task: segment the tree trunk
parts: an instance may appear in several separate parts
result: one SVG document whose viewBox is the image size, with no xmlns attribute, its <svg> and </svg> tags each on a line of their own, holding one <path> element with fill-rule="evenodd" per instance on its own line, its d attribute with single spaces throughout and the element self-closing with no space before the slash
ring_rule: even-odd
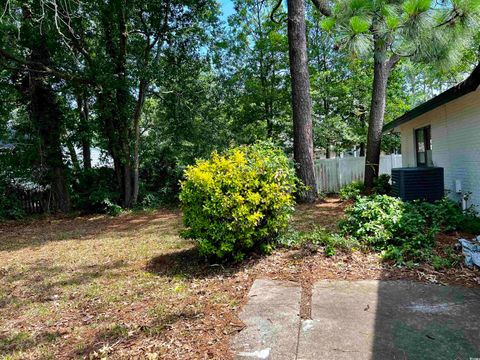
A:
<svg viewBox="0 0 480 360">
<path fill-rule="evenodd" d="M 379 174 L 379 166 L 381 147 L 382 130 L 384 118 L 386 99 L 386 92 L 388 79 L 390 72 L 390 66 L 387 60 L 387 48 L 384 41 L 375 38 L 374 70 L 374 74 L 372 94 L 367 141 L 365 169 L 365 175 L 364 179 L 365 189 L 368 193 L 373 187 L 374 183 Z"/>
<path fill-rule="evenodd" d="M 29 71 L 29 109 L 31 118 L 39 134 L 40 140 L 40 152 L 43 156 L 42 163 L 46 165 L 47 171 L 47 179 L 51 186 L 51 189 L 55 199 L 56 210 L 62 212 L 68 212 L 70 209 L 70 198 L 66 178 L 67 178 L 66 169 L 63 159 L 61 140 L 61 134 L 63 123 L 63 115 L 56 100 L 54 91 L 49 83 L 47 77 L 41 68 L 32 67 Z M 48 65 L 50 61 L 50 56 L 47 48 L 45 36 L 41 34 L 36 42 L 31 45 L 31 51 L 30 60 L 34 63 Z"/>
<path fill-rule="evenodd" d="M 134 113 L 134 130 L 135 134 L 134 145 L 134 158 L 133 165 L 134 163 L 133 180 L 133 186 L 132 205 L 135 205 L 137 203 L 139 191 L 139 161 L 140 139 L 140 122 L 142 111 L 144 105 L 146 92 L 147 88 L 147 81 L 142 79 L 140 82 L 139 93 Z"/>
<path fill-rule="evenodd" d="M 289 49 L 290 67 L 292 87 L 292 99 L 294 142 L 294 158 L 297 164 L 297 174 L 300 179 L 307 188 L 301 191 L 299 195 L 300 201 L 305 202 L 314 202 L 317 196 L 314 169 L 314 161 L 312 119 L 311 117 L 312 105 L 310 93 L 310 85 L 308 67 L 305 16 L 305 4 L 304 0 L 288 0 L 288 33 Z"/>
<path fill-rule="evenodd" d="M 359 155 L 360 157 L 364 157 L 365 155 L 365 143 L 363 142 L 360 143 L 360 148 Z"/>
<path fill-rule="evenodd" d="M 76 171 L 80 170 L 80 166 L 78 158 L 75 147 L 72 141 L 71 140 L 67 140 L 67 146 L 70 157 L 72 164 L 73 167 Z"/>
<path fill-rule="evenodd" d="M 88 102 L 86 98 L 79 95 L 77 95 L 77 105 L 79 113 L 80 119 L 80 131 L 82 151 L 83 163 L 83 169 L 91 169 L 91 138 L 89 122 Z"/>
<path fill-rule="evenodd" d="M 131 132 L 129 106 L 130 95 L 128 91 L 127 78 L 127 35 L 125 7 L 125 3 L 111 0 L 108 7 L 115 16 L 110 16 L 109 12 L 104 15 L 102 25 L 104 26 L 105 38 L 105 49 L 113 65 L 112 74 L 116 80 L 114 85 L 106 83 L 103 88 L 99 88 L 98 96 L 100 105 L 100 116 L 103 120 L 104 128 L 109 144 L 109 152 L 113 159 L 119 189 L 121 193 L 121 202 L 123 207 L 128 208 L 132 206 L 133 195 L 132 178 L 132 160 L 130 146 L 130 136 Z"/>
</svg>

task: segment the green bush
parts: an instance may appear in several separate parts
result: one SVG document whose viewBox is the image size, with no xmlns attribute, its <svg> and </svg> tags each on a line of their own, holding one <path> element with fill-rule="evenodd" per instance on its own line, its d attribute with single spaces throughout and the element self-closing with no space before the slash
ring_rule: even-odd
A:
<svg viewBox="0 0 480 360">
<path fill-rule="evenodd" d="M 350 236 L 376 249 L 384 249 L 392 239 L 397 230 L 400 219 L 403 214 L 403 202 L 399 199 L 383 195 L 377 195 L 366 197 L 357 197 L 355 203 L 345 209 L 346 218 L 340 222 L 339 226 L 343 234 Z"/>
<path fill-rule="evenodd" d="M 362 192 L 364 188 L 363 183 L 364 182 L 358 181 L 353 181 L 353 182 L 342 187 L 339 192 L 340 199 L 344 201 L 351 200 L 357 198 Z"/>
<path fill-rule="evenodd" d="M 114 170 L 105 167 L 77 171 L 75 175 L 75 180 L 72 184 L 73 193 L 72 200 L 74 208 L 86 213 L 103 213 L 114 214 L 119 212 L 118 207 L 120 196 L 116 188 L 116 180 Z"/>
<path fill-rule="evenodd" d="M 0 175 L 0 220 L 15 220 L 20 219 L 26 216 L 26 214 L 21 205 L 20 201 L 12 194 L 8 190 L 8 186 L 9 182 L 5 177 Z"/>
<path fill-rule="evenodd" d="M 390 194 L 391 190 L 390 177 L 388 174 L 380 174 L 379 177 L 374 180 L 374 185 L 372 189 L 373 193 L 376 194 L 382 195 L 386 195 Z"/>
<path fill-rule="evenodd" d="M 234 148 L 221 155 L 214 152 L 209 160 L 197 160 L 196 165 L 187 167 L 184 174 L 185 179 L 181 183 L 180 199 L 184 213 L 184 221 L 187 228 L 183 235 L 198 242 L 200 253 L 208 257 L 240 260 L 249 252 L 256 248 L 267 250 L 275 243 L 279 235 L 287 228 L 290 217 L 294 210 L 294 193 L 297 182 L 290 162 L 281 150 L 268 143 L 258 143 L 253 145 Z"/>
<path fill-rule="evenodd" d="M 343 235 L 354 238 L 362 244 L 382 252 L 385 259 L 390 259 L 400 264 L 410 261 L 419 261 L 432 259 L 432 252 L 435 237 L 440 231 L 449 232 L 467 227 L 471 224 L 480 224 L 477 218 L 470 214 L 464 214 L 456 203 L 447 198 L 438 201 L 433 204 L 419 201 L 409 202 L 404 202 L 399 199 L 385 195 L 375 195 L 366 197 L 358 197 L 354 204 L 345 210 L 346 219 L 340 222 L 340 228 Z M 440 261 L 435 259 L 436 266 L 440 266 Z"/>
<path fill-rule="evenodd" d="M 470 233 L 475 235 L 479 235 L 480 233 L 480 218 L 476 216 L 472 215 L 467 215 L 463 217 L 458 225 L 458 230 Z"/>
<path fill-rule="evenodd" d="M 430 218 L 425 216 L 423 208 L 415 203 L 406 203 L 397 198 L 384 195 L 374 195 L 367 197 L 359 197 L 353 205 L 346 209 L 346 219 L 340 222 L 340 228 L 343 235 L 352 237 L 364 245 L 383 252 L 384 258 L 394 260 L 398 263 L 404 263 L 408 260 L 422 260 L 428 258 L 434 243 L 434 238 L 439 230 L 439 225 Z"/>
<path fill-rule="evenodd" d="M 26 214 L 19 201 L 14 197 L 7 193 L 3 193 L 0 188 L 0 220 L 16 220 L 24 218 Z"/>
</svg>

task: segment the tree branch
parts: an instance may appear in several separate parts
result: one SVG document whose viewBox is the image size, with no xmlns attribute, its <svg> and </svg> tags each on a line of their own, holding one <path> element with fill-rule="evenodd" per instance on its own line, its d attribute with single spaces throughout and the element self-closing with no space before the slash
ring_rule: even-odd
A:
<svg viewBox="0 0 480 360">
<path fill-rule="evenodd" d="M 59 78 L 76 82 L 85 83 L 89 82 L 87 79 L 71 74 L 60 71 L 48 66 L 38 62 L 34 62 L 26 60 L 22 58 L 17 57 L 11 54 L 5 50 L 0 48 L 0 56 L 7 60 L 13 61 L 22 65 L 27 66 L 30 71 L 34 71 L 48 74 L 56 76 Z"/>
<path fill-rule="evenodd" d="M 401 58 L 402 57 L 398 54 L 394 53 L 392 55 L 387 62 L 387 66 L 389 70 L 393 69 L 400 60 Z"/>
<path fill-rule="evenodd" d="M 330 6 L 328 5 L 326 0 L 311 0 L 314 5 L 321 14 L 328 17 L 332 16 L 332 12 Z"/>
<path fill-rule="evenodd" d="M 279 9 L 282 3 L 282 0 L 278 0 L 276 4 L 272 10 L 271 14 L 270 12 L 270 17 L 271 21 L 277 24 L 281 23 L 275 19 L 275 14 L 278 9 Z"/>
</svg>

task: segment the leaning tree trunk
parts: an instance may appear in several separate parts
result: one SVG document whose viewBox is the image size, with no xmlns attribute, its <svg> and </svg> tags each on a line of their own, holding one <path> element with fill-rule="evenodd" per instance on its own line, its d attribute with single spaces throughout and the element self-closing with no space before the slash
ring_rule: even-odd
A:
<svg viewBox="0 0 480 360">
<path fill-rule="evenodd" d="M 365 189 L 368 193 L 373 188 L 375 179 L 379 176 L 379 167 L 381 147 L 382 130 L 384 119 L 386 100 L 386 92 L 388 79 L 391 67 L 386 55 L 387 51 L 385 42 L 376 39 L 375 44 L 374 67 L 374 74 L 372 94 L 369 121 L 367 140 L 364 185 L 365 183 Z"/>
<path fill-rule="evenodd" d="M 316 184 L 314 170 L 314 156 L 313 145 L 312 122 L 311 113 L 312 107 L 308 66 L 306 34 L 305 15 L 305 4 L 304 0 L 288 0 L 288 33 L 289 49 L 290 67 L 292 87 L 292 100 L 294 139 L 294 158 L 297 164 L 297 175 L 307 188 L 300 192 L 300 201 L 305 202 L 313 202 L 316 198 Z"/>
</svg>

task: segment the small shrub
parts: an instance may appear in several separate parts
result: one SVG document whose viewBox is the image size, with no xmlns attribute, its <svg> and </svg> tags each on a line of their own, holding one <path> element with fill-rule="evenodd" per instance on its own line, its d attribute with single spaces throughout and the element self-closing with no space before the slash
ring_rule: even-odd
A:
<svg viewBox="0 0 480 360">
<path fill-rule="evenodd" d="M 154 209 L 159 208 L 162 204 L 162 199 L 156 194 L 152 193 L 148 193 L 143 196 L 143 197 L 140 204 L 140 208 L 143 209 Z"/>
<path fill-rule="evenodd" d="M 446 254 L 446 258 L 438 255 L 434 255 L 431 260 L 431 263 L 434 269 L 438 271 L 439 270 L 452 268 L 460 262 L 458 255 L 454 254 L 452 250 L 448 250 Z"/>
<path fill-rule="evenodd" d="M 9 194 L 0 194 L 0 220 L 16 220 L 24 218 L 26 215 L 26 213 L 22 207 L 20 202 L 16 198 Z"/>
<path fill-rule="evenodd" d="M 477 217 L 472 215 L 466 215 L 466 216 L 462 218 L 458 225 L 458 230 L 470 233 L 476 235 L 480 235 L 480 218 Z"/>
<path fill-rule="evenodd" d="M 353 238 L 344 237 L 339 234 L 328 232 L 325 228 L 318 227 L 311 232 L 304 235 L 304 241 L 308 241 L 315 245 L 324 246 L 325 248 L 342 250 L 345 251 L 350 251 L 359 246 L 359 243 Z"/>
<path fill-rule="evenodd" d="M 8 181 L 2 177 L 0 177 L 0 220 L 17 220 L 25 217 L 26 214 L 19 200 L 12 194 L 8 190 Z"/>
<path fill-rule="evenodd" d="M 75 208 L 83 212 L 90 213 L 109 213 L 111 205 L 118 204 L 120 196 L 116 188 L 116 182 L 114 170 L 109 168 L 104 167 L 102 168 L 94 168 L 85 170 L 81 170 L 76 173 L 75 180 L 72 185 L 73 191 L 72 201 Z"/>
<path fill-rule="evenodd" d="M 403 204 L 401 200 L 384 195 L 377 195 L 368 197 L 358 197 L 354 204 L 345 209 L 346 218 L 339 224 L 343 235 L 352 237 L 365 244 L 377 249 L 384 249 L 395 233 L 402 214 L 402 210 Z"/>
<path fill-rule="evenodd" d="M 372 189 L 372 190 L 374 194 L 385 195 L 389 195 L 391 192 L 390 176 L 387 174 L 380 174 L 379 177 L 374 180 L 374 185 Z"/>
<path fill-rule="evenodd" d="M 294 210 L 294 200 L 293 193 L 296 188 L 296 179 L 290 161 L 281 150 L 268 143 L 258 143 L 253 145 L 234 148 L 221 155 L 213 153 L 210 159 L 197 161 L 196 165 L 187 167 L 181 186 L 180 198 L 184 214 L 184 221 L 187 229 L 182 233 L 185 237 L 195 239 L 198 243 L 200 253 L 205 256 L 222 259 L 226 258 L 240 260 L 249 252 L 256 248 L 268 251 L 281 233 L 287 229 L 289 220 Z"/>
<path fill-rule="evenodd" d="M 103 212 L 111 216 L 116 216 L 120 215 L 123 210 L 122 207 L 117 204 L 113 203 L 108 199 L 105 199 L 103 202 Z"/>
<path fill-rule="evenodd" d="M 475 226 L 480 225 L 480 220 L 469 213 L 464 214 L 456 203 L 447 198 L 438 201 L 433 204 L 419 201 L 404 202 L 399 199 L 385 195 L 374 195 L 366 197 L 358 197 L 354 204 L 345 210 L 346 219 L 340 222 L 341 233 L 345 236 L 354 238 L 362 244 L 382 252 L 382 256 L 386 259 L 393 260 L 398 264 L 406 264 L 418 261 L 424 261 L 434 259 L 436 266 L 440 266 L 440 260 L 432 257 L 432 250 L 435 244 L 435 237 L 440 231 L 447 232 L 466 228 L 473 224 L 469 230 L 476 230 Z"/>
<path fill-rule="evenodd" d="M 434 238 L 438 231 L 438 226 L 430 223 L 416 204 L 412 203 L 405 203 L 399 199 L 385 195 L 375 195 L 367 197 L 359 197 L 353 205 L 346 209 L 347 218 L 339 223 L 343 235 L 352 237 L 365 246 L 381 251 L 384 258 L 392 260 L 403 265 L 407 260 L 423 260 L 429 257 L 434 243 Z"/>
<path fill-rule="evenodd" d="M 353 182 L 342 187 L 339 192 L 340 199 L 344 201 L 351 200 L 355 199 L 356 198 L 361 194 L 364 188 L 363 183 L 364 182 L 358 181 L 353 181 Z"/>
</svg>

